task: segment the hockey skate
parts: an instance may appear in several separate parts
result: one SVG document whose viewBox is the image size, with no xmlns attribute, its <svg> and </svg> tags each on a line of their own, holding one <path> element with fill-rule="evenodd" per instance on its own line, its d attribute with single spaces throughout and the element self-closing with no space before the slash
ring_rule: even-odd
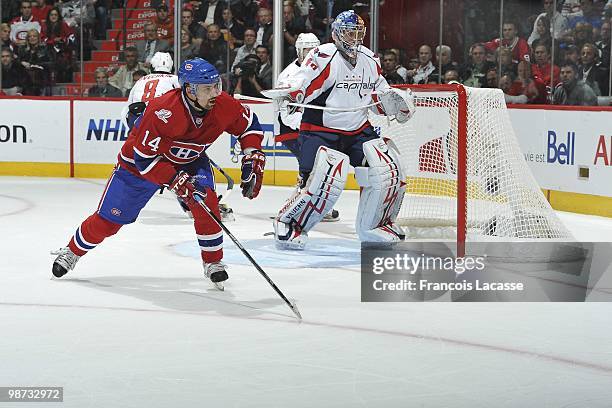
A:
<svg viewBox="0 0 612 408">
<path fill-rule="evenodd" d="M 215 262 L 211 263 L 204 263 L 204 272 L 206 277 L 211 280 L 211 281 L 217 289 L 222 291 L 224 290 L 224 286 L 223 282 L 228 279 L 228 275 L 226 271 L 226 265 L 221 262 Z"/>
<path fill-rule="evenodd" d="M 275 244 L 278 249 L 299 250 L 303 250 L 305 247 L 309 236 L 304 232 L 293 222 L 289 224 L 283 222 L 276 219 L 272 222 L 274 227 Z"/>
<path fill-rule="evenodd" d="M 231 222 L 235 221 L 235 217 L 232 208 L 231 208 L 226 204 L 219 203 L 219 208 L 222 222 Z"/>
<path fill-rule="evenodd" d="M 74 254 L 67 246 L 58 250 L 50 252 L 53 255 L 57 255 L 52 267 L 52 272 L 55 277 L 59 278 L 63 276 L 71 270 L 73 270 L 80 257 Z"/>
<path fill-rule="evenodd" d="M 324 222 L 334 222 L 339 221 L 339 211 L 334 209 L 331 210 L 333 211 L 331 211 L 325 215 L 321 221 Z"/>
</svg>

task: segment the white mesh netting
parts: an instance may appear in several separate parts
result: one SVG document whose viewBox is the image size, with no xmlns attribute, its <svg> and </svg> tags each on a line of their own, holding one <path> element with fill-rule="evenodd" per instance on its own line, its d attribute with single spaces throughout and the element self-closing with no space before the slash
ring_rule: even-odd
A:
<svg viewBox="0 0 612 408">
<path fill-rule="evenodd" d="M 502 93 L 498 90 L 467 88 L 467 179 L 466 183 L 467 207 L 465 222 L 467 229 L 467 240 L 480 240 L 501 237 L 505 239 L 571 239 L 571 235 L 558 218 L 547 201 L 525 162 L 511 124 Z M 457 191 L 459 100 L 457 92 L 436 90 L 436 85 L 413 90 L 417 113 L 405 124 L 389 122 L 385 116 L 370 115 L 371 124 L 380 128 L 381 134 L 394 140 L 401 152 L 407 177 L 407 191 L 400 214 L 399 223 L 405 226 L 409 237 L 428 238 L 456 238 L 459 219 L 457 212 Z"/>
</svg>

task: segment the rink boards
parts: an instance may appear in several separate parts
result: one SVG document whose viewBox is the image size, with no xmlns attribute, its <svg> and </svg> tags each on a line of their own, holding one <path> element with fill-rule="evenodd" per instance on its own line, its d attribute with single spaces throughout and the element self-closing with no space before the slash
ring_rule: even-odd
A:
<svg viewBox="0 0 612 408">
<path fill-rule="evenodd" d="M 122 143 L 127 137 L 127 132 L 119 117 L 125 101 L 76 98 L 66 99 L 27 98 L 19 99 L 0 98 L 0 175 L 13 175 L 100 178 L 107 177 L 116 161 L 116 157 Z M 526 160 L 539 184 L 555 208 L 575 212 L 612 216 L 612 148 L 612 109 L 599 107 L 563 109 L 563 107 L 514 106 L 510 110 L 510 117 Z M 268 158 L 264 183 L 279 185 L 294 185 L 297 167 L 295 159 L 280 143 L 274 143 L 272 104 L 254 103 L 249 105 L 258 116 L 264 130 L 263 148 Z M 234 139 L 229 136 L 220 138 L 209 148 L 208 153 L 217 163 L 228 170 L 232 176 L 238 177 L 239 164 L 232 160 Z M 354 179 L 350 176 L 348 188 L 357 188 Z"/>
</svg>

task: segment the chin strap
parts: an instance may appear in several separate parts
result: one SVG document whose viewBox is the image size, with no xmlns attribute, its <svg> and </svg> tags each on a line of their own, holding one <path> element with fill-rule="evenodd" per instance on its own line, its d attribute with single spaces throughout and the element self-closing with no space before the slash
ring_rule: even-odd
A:
<svg viewBox="0 0 612 408">
<path fill-rule="evenodd" d="M 182 91 L 193 113 L 197 116 L 202 117 L 207 113 L 207 109 L 202 106 L 198 103 L 197 98 L 195 101 L 190 99 L 186 92 L 187 84 L 183 84 Z"/>
</svg>

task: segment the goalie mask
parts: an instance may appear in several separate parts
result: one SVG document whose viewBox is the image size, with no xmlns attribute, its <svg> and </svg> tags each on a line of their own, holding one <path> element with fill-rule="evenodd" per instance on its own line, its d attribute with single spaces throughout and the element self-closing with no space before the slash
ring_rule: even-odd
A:
<svg viewBox="0 0 612 408">
<path fill-rule="evenodd" d="M 357 53 L 364 40 L 366 29 L 363 19 L 352 10 L 348 10 L 339 14 L 332 24 L 332 37 L 338 49 L 350 59 L 353 60 L 357 57 Z"/>
</svg>

